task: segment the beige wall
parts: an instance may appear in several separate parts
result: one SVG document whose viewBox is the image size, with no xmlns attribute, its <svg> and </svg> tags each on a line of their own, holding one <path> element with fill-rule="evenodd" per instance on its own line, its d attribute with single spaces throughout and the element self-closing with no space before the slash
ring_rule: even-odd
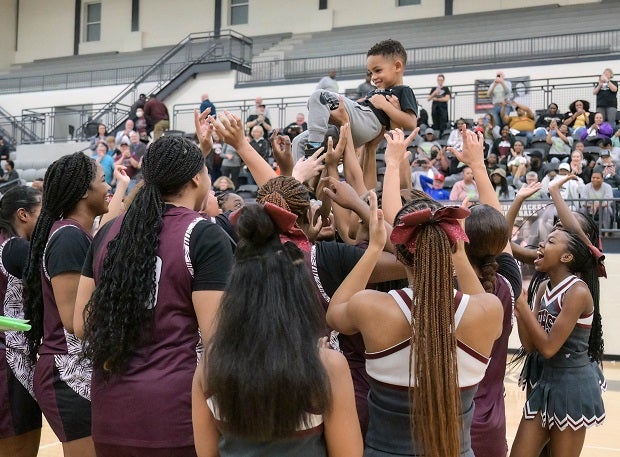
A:
<svg viewBox="0 0 620 457">
<path fill-rule="evenodd" d="M 18 50 L 15 55 L 15 63 L 27 62 L 38 59 L 68 56 L 73 54 L 74 21 L 75 4 L 73 0 L 55 0 L 51 1 L 31 0 L 20 0 L 18 40 Z"/>
<path fill-rule="evenodd" d="M 249 0 L 249 24 L 233 26 L 236 31 L 251 36 L 291 32 L 298 33 L 309 33 L 341 27 L 442 16 L 444 12 L 444 2 L 437 0 L 422 0 L 420 5 L 397 7 L 396 0 L 377 2 L 373 0 L 330 0 L 329 9 L 319 10 L 317 0 L 301 0 L 294 2 L 283 2 L 279 0 Z M 214 0 L 185 0 L 181 1 L 159 0 L 142 1 L 140 9 L 140 32 L 131 32 L 131 0 L 102 0 L 101 40 L 97 42 L 80 42 L 79 54 L 134 51 L 144 48 L 171 45 L 176 43 L 192 32 L 212 31 L 214 23 Z M 14 62 L 21 63 L 45 58 L 73 55 L 74 16 L 75 0 L 20 0 L 19 49 L 15 56 Z M 558 4 L 562 5 L 597 2 L 601 0 L 454 0 L 454 14 L 463 14 L 479 11 L 508 9 L 547 4 Z M 11 53 L 6 50 L 6 36 L 11 35 L 10 16 L 15 0 L 1 0 L 0 24 L 6 25 L 0 28 L 0 57 L 2 62 L 13 61 Z M 222 0 L 222 29 L 230 28 L 230 0 Z M 91 0 L 82 0 L 83 4 Z"/>
<path fill-rule="evenodd" d="M 0 0 L 0 72 L 8 68 L 13 63 L 15 54 L 15 43 L 17 4 L 17 0 Z"/>
</svg>

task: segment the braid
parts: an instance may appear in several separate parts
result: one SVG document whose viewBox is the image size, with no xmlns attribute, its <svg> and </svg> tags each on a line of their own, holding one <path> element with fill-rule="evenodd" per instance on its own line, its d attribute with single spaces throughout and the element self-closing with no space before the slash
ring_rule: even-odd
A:
<svg viewBox="0 0 620 457">
<path fill-rule="evenodd" d="M 257 197 L 257 202 L 262 204 L 269 202 L 297 215 L 303 223 L 306 220 L 307 212 L 310 207 L 310 200 L 308 188 L 294 178 L 286 176 L 279 176 L 268 181 L 258 190 Z"/>
<path fill-rule="evenodd" d="M 26 319 L 30 320 L 31 330 L 26 333 L 31 357 L 35 358 L 43 335 L 43 296 L 41 279 L 42 257 L 53 224 L 65 214 L 71 211 L 81 199 L 90 186 L 95 177 L 96 165 L 94 161 L 81 152 L 76 153 L 62 157 L 51 164 L 45 173 L 41 212 L 31 236 L 30 251 L 23 278 L 24 311 Z"/>
<path fill-rule="evenodd" d="M 450 242 L 444 231 L 437 224 L 426 224 L 419 229 L 415 253 L 410 252 L 405 245 L 395 245 L 399 259 L 412 270 L 412 287 L 414 295 L 414 303 L 412 307 L 411 350 L 415 355 L 415 366 L 410 366 L 410 385 L 416 385 L 410 392 L 411 438 L 421 443 L 425 455 L 458 457 L 460 450 L 460 431 L 462 425 L 459 421 L 461 406 L 458 378 L 454 316 L 453 268 Z M 443 206 L 426 195 L 414 195 L 414 199 L 401 208 L 395 219 L 396 225 L 403 215 L 425 208 L 437 209 Z"/>
<path fill-rule="evenodd" d="M 101 274 L 94 292 L 86 306 L 85 343 L 84 356 L 92 360 L 94 367 L 104 369 L 107 375 L 122 371 L 134 350 L 151 337 L 154 316 L 153 309 L 156 298 L 156 268 L 159 237 L 163 224 L 163 216 L 166 210 L 164 196 L 178 193 L 184 185 L 205 167 L 203 156 L 197 146 L 182 137 L 166 136 L 156 141 L 148 150 L 143 160 L 144 187 L 137 193 L 122 222 L 119 232 L 108 244 Z"/>
<path fill-rule="evenodd" d="M 453 301 L 451 248 L 447 236 L 438 225 L 429 224 L 420 230 L 417 245 L 426 247 L 417 250 L 413 255 L 414 266 L 412 284 L 415 298 L 412 310 L 412 328 L 411 351 L 415 351 L 415 367 L 410 367 L 410 376 L 414 376 L 416 387 L 413 391 L 412 419 L 412 436 L 417 437 L 421 443 L 426 455 L 440 456 L 458 456 L 460 451 L 460 427 L 459 416 L 461 407 L 457 373 L 456 344 Z"/>
</svg>

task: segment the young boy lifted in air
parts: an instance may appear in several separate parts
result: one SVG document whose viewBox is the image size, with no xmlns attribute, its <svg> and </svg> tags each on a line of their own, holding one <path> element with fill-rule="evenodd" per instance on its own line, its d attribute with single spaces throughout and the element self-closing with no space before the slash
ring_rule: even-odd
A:
<svg viewBox="0 0 620 457">
<path fill-rule="evenodd" d="M 348 116 L 354 144 L 356 148 L 372 140 L 380 134 L 383 126 L 388 130 L 398 127 L 404 130 L 414 130 L 417 124 L 417 114 L 418 108 L 415 96 L 411 88 L 403 84 L 403 76 L 407 58 L 405 49 L 399 41 L 388 39 L 375 44 L 367 53 L 367 69 L 372 75 L 372 82 L 377 88 L 367 94 L 365 99 L 357 102 L 347 98 L 339 99 L 338 94 L 321 89 L 314 92 L 310 97 L 308 103 L 308 130 L 295 138 L 293 149 L 298 157 L 304 155 L 309 156 L 324 142 L 328 124 L 340 125 L 342 121 L 331 113 L 339 107 L 339 103 L 343 103 Z"/>
</svg>

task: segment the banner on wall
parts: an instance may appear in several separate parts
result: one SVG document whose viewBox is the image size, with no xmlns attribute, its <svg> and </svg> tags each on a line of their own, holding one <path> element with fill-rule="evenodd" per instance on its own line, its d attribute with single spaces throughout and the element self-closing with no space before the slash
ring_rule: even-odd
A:
<svg viewBox="0 0 620 457">
<path fill-rule="evenodd" d="M 475 112 L 478 113 L 485 112 L 493 108 L 491 97 L 487 96 L 487 92 L 494 80 L 492 79 L 477 79 L 474 84 L 475 86 Z M 529 76 L 523 76 L 525 77 L 506 78 L 506 80 L 511 82 L 512 88 L 511 100 L 518 102 L 527 106 L 530 106 L 529 98 L 530 80 Z"/>
</svg>

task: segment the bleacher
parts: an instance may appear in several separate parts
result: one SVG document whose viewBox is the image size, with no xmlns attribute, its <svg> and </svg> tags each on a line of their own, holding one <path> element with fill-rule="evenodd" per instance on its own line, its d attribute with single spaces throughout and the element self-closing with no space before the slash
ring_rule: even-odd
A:
<svg viewBox="0 0 620 457">
<path fill-rule="evenodd" d="M 403 43 L 406 48 L 413 48 L 514 39 L 584 33 L 607 30 L 617 30 L 620 13 L 620 2 L 604 2 L 597 3 L 567 6 L 545 6 L 506 11 L 506 15 L 496 11 L 430 18 L 425 19 L 339 28 L 310 34 L 310 37 L 294 45 L 286 54 L 286 58 L 319 57 L 328 55 L 325 50 L 330 50 L 330 55 L 365 53 L 371 45 L 388 37 L 394 37 Z"/>
</svg>

